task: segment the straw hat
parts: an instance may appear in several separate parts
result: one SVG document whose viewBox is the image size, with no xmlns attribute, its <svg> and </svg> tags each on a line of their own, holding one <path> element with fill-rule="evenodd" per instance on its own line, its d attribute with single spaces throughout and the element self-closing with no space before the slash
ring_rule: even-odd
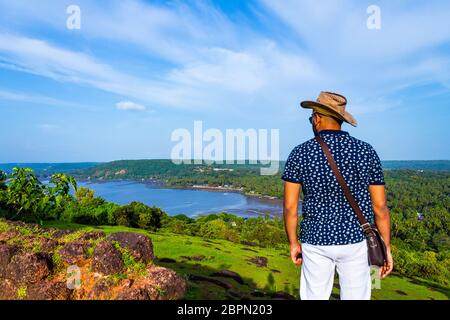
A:
<svg viewBox="0 0 450 320">
<path fill-rule="evenodd" d="M 316 112 L 327 116 L 331 116 L 342 120 L 350 124 L 355 127 L 357 126 L 357 122 L 355 118 L 349 113 L 345 109 L 347 103 L 347 99 L 343 96 L 335 93 L 322 91 L 316 101 L 302 101 L 300 104 L 302 108 L 312 109 Z"/>
</svg>

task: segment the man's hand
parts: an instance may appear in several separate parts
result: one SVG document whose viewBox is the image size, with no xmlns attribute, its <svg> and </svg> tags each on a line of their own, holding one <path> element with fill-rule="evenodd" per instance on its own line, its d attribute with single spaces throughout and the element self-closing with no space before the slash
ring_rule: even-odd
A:
<svg viewBox="0 0 450 320">
<path fill-rule="evenodd" d="M 381 279 L 383 279 L 389 275 L 392 272 L 393 268 L 393 260 L 391 251 L 390 247 L 387 247 L 387 258 L 385 264 L 380 269 L 380 275 Z"/>
<path fill-rule="evenodd" d="M 300 266 L 302 263 L 301 252 L 302 252 L 300 243 L 298 242 L 295 243 L 290 245 L 290 252 L 291 258 L 292 260 L 295 265 Z"/>
</svg>

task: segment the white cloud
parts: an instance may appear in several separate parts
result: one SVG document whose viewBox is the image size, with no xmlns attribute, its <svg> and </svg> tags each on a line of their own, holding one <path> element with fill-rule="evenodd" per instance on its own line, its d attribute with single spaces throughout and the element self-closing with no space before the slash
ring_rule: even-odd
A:
<svg viewBox="0 0 450 320">
<path fill-rule="evenodd" d="M 38 104 L 55 106 L 64 107 L 83 107 L 81 105 L 67 101 L 50 97 L 39 95 L 30 94 L 22 92 L 11 91 L 5 90 L 0 90 L 0 100 L 5 100 L 23 102 L 34 104 Z"/>
<path fill-rule="evenodd" d="M 142 111 L 146 110 L 146 107 L 140 104 L 135 103 L 130 101 L 121 101 L 116 104 L 116 108 L 120 110 L 127 110 L 138 111 Z"/>
<path fill-rule="evenodd" d="M 382 28 L 379 32 L 366 29 L 366 6 L 359 1 L 331 0 L 326 4 L 305 0 L 260 0 L 259 15 L 264 14 L 266 32 L 261 32 L 241 19 L 228 17 L 211 4 L 197 1 L 187 4 L 180 2 L 159 5 L 138 1 L 114 1 L 106 8 L 89 1 L 79 0 L 82 11 L 82 39 L 74 37 L 69 51 L 67 42 L 63 44 L 16 34 L 0 33 L 0 67 L 36 74 L 62 82 L 68 82 L 100 89 L 122 96 L 124 100 L 135 100 L 154 106 L 200 111 L 273 109 L 290 108 L 304 98 L 315 98 L 318 92 L 323 89 L 341 92 L 360 106 L 360 113 L 377 109 L 363 106 L 374 97 L 394 95 L 396 91 L 425 82 L 450 84 L 450 57 L 438 55 L 434 49 L 450 40 L 450 21 L 444 17 L 450 5 L 431 1 L 419 6 L 410 6 L 381 1 Z M 0 0 L 0 17 L 8 15 L 25 30 L 34 30 L 36 22 L 70 38 L 73 34 L 64 29 L 64 6 L 50 1 L 40 1 L 37 8 L 22 0 L 12 2 Z M 104 44 L 117 46 L 115 56 L 128 62 L 127 49 L 143 58 L 135 63 L 157 72 L 137 72 L 110 57 L 99 58 Z M 277 16 L 284 25 L 274 23 Z M 88 51 L 72 48 L 90 48 Z"/>
</svg>

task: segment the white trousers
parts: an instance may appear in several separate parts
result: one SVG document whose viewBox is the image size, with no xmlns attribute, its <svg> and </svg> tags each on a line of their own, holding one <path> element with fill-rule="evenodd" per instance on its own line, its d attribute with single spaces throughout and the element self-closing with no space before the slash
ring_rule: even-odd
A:
<svg viewBox="0 0 450 320">
<path fill-rule="evenodd" d="M 302 252 L 303 262 L 301 270 L 300 283 L 300 298 L 303 300 L 329 300 L 333 286 L 335 271 L 336 268 L 339 276 L 340 292 L 340 296 L 341 300 L 370 300 L 371 296 L 371 281 L 370 268 L 368 262 L 367 249 L 366 240 L 358 243 L 346 245 L 339 245 L 323 246 L 306 244 L 302 244 Z"/>
</svg>

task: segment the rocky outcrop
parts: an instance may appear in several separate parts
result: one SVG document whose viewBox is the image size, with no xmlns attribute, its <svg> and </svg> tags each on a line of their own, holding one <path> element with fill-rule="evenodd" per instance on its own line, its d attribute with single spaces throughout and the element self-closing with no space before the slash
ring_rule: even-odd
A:
<svg viewBox="0 0 450 320">
<path fill-rule="evenodd" d="M 106 238 L 109 241 L 115 241 L 119 243 L 121 247 L 126 248 L 134 258 L 138 261 L 149 262 L 154 259 L 153 248 L 151 240 L 147 237 L 141 234 L 132 233 L 128 232 L 119 232 L 112 234 Z"/>
<path fill-rule="evenodd" d="M 122 254 L 114 246 L 110 241 L 104 241 L 96 246 L 93 257 L 92 266 L 92 271 L 107 275 L 119 273 L 123 270 L 124 264 L 122 258 Z"/>
<path fill-rule="evenodd" d="M 87 255 L 87 251 L 90 246 L 91 245 L 87 242 L 79 241 L 73 241 L 75 242 L 70 242 L 64 245 L 59 252 L 60 255 L 64 263 L 71 265 L 77 264 L 83 260 L 88 258 Z"/>
<path fill-rule="evenodd" d="M 10 263 L 7 265 L 4 277 L 20 285 L 25 284 L 34 284 L 44 279 L 50 275 L 53 268 L 52 260 L 49 254 L 44 252 L 28 252 L 15 255 L 12 257 Z"/>
<path fill-rule="evenodd" d="M 145 235 L 127 232 L 114 233 L 107 236 L 101 231 L 84 232 L 71 230 L 67 231 L 53 228 L 45 229 L 38 226 L 19 222 L 12 222 L 0 219 L 0 299 L 57 300 L 86 299 L 149 300 L 178 299 L 183 298 L 187 289 L 187 281 L 172 270 L 154 265 L 154 254 L 151 239 Z"/>
</svg>

